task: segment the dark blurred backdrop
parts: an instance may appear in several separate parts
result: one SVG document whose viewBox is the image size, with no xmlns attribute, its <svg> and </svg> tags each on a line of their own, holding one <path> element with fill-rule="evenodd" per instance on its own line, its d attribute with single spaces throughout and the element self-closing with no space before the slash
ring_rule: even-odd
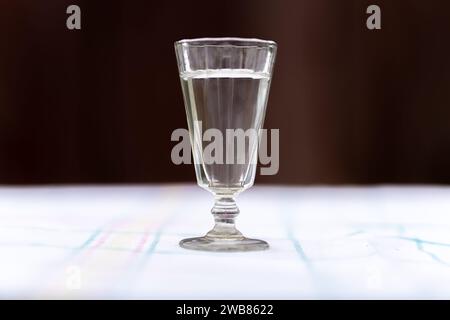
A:
<svg viewBox="0 0 450 320">
<path fill-rule="evenodd" d="M 280 129 L 280 170 L 277 176 L 258 176 L 256 181 L 271 183 L 450 183 L 450 1 L 376 0 L 311 0 L 267 1 L 259 0 L 197 1 L 18 0 L 12 1 L 0 0 L 0 183 L 111 183 L 195 181 L 193 166 L 175 166 L 170 161 L 171 133 L 175 128 L 186 127 L 185 114 L 173 46 L 173 41 L 185 38 L 212 36 L 254 37 L 275 40 L 279 47 L 265 127 Z M 82 12 L 82 31 L 69 31 L 66 27 L 66 7 L 71 4 L 80 5 Z M 366 28 L 366 7 L 376 3 L 382 8 L 382 30 L 370 31 Z"/>
</svg>

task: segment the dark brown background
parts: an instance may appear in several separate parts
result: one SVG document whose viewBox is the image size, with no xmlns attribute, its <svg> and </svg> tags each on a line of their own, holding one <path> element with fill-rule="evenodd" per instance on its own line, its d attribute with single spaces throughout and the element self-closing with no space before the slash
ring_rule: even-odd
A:
<svg viewBox="0 0 450 320">
<path fill-rule="evenodd" d="M 278 41 L 279 48 L 265 128 L 280 128 L 281 141 L 280 170 L 277 176 L 258 177 L 258 182 L 277 183 L 450 183 L 450 5 L 448 1 L 397 1 L 317 0 L 265 1 L 260 0 L 222 1 L 126 1 L 0 0 L 0 183 L 84 183 L 194 181 L 193 166 L 175 166 L 170 162 L 171 133 L 175 128 L 187 127 L 172 42 L 184 38 L 211 36 L 256 37 Z M 365 28 L 366 9 L 369 4 L 379 4 L 382 9 L 382 30 L 370 31 Z M 82 31 L 66 30 L 66 6 L 77 3 L 82 8 Z"/>
</svg>

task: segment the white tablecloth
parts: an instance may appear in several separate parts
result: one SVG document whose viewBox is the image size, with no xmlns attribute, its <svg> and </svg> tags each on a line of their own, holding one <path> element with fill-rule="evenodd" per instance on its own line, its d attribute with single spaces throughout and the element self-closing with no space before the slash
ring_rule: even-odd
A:
<svg viewBox="0 0 450 320">
<path fill-rule="evenodd" d="M 268 251 L 244 253 L 212 253 L 184 250 L 177 245 L 181 238 L 205 234 L 212 225 L 212 195 L 194 185 L 165 185 L 156 186 L 0 188 L 0 298 L 85 298 L 232 299 L 403 298 L 450 298 L 450 187 L 385 187 L 363 188 L 344 187 L 328 188 L 277 187 L 255 186 L 237 197 L 241 213 L 238 219 L 238 227 L 245 235 L 266 240 L 272 245 Z"/>
</svg>

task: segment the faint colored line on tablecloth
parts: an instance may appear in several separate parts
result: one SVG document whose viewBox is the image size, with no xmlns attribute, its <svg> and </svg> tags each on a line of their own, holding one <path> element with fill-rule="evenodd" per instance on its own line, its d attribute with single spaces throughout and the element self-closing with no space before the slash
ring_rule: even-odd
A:
<svg viewBox="0 0 450 320">
<path fill-rule="evenodd" d="M 88 238 L 88 239 L 77 248 L 78 251 L 82 250 L 87 247 L 96 239 L 99 234 L 101 234 L 102 230 L 100 229 L 96 229 Z"/>
<path fill-rule="evenodd" d="M 283 222 L 286 232 L 288 238 L 291 242 L 300 260 L 304 262 L 308 268 L 308 269 L 312 268 L 310 261 L 307 256 L 299 240 L 295 237 L 293 229 L 293 212 L 292 207 L 286 204 L 290 202 L 290 199 L 284 199 L 282 208 L 282 212 Z"/>
<path fill-rule="evenodd" d="M 292 243 L 295 249 L 297 254 L 300 258 L 303 261 L 307 264 L 309 265 L 310 262 L 306 254 L 305 253 L 303 248 L 298 239 L 294 236 L 292 231 L 290 227 L 289 226 L 287 232 L 288 238 Z"/>
<path fill-rule="evenodd" d="M 440 264 L 447 267 L 450 267 L 450 264 L 443 260 L 436 254 L 429 251 L 424 248 L 424 245 L 437 246 L 446 247 L 450 247 L 450 244 L 431 241 L 423 240 L 418 238 L 406 237 L 394 237 L 402 240 L 411 241 L 415 244 L 417 249 L 421 252 L 429 256 L 431 259 Z"/>
<path fill-rule="evenodd" d="M 189 187 L 185 186 L 178 186 L 168 189 L 171 198 L 176 199 L 175 204 L 166 214 L 166 218 L 162 220 L 162 222 L 157 230 L 155 231 L 153 237 L 150 236 L 154 233 L 150 231 L 145 233 L 134 250 L 131 251 L 132 255 L 127 266 L 124 266 L 122 274 L 122 281 L 116 283 L 116 286 L 123 288 L 124 283 L 128 286 L 132 287 L 134 282 L 140 278 L 139 275 L 143 272 L 146 265 L 155 252 L 157 247 L 160 242 L 164 229 L 173 221 L 180 211 L 179 208 L 181 203 L 183 203 L 182 199 L 180 199 L 180 193 L 186 193 L 185 189 L 189 190 Z M 145 245 L 150 238 L 152 240 L 144 251 Z M 136 258 L 137 254 L 142 254 Z M 111 292 L 115 292 L 115 290 L 111 290 Z"/>
</svg>

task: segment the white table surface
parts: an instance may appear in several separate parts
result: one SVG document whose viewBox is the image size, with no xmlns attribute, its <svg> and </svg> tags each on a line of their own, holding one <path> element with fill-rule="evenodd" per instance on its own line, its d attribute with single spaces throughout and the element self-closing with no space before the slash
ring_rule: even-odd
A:
<svg viewBox="0 0 450 320">
<path fill-rule="evenodd" d="M 246 253 L 211 253 L 185 250 L 177 246 L 180 239 L 204 234 L 212 225 L 212 195 L 194 185 L 155 186 L 0 188 L 0 298 L 75 298 L 228 299 L 413 298 L 450 298 L 450 188 L 440 187 L 318 187 L 281 187 L 255 186 L 238 197 L 241 214 L 238 219 L 238 227 L 245 235 L 267 240 L 272 247 L 267 251 Z"/>
</svg>

